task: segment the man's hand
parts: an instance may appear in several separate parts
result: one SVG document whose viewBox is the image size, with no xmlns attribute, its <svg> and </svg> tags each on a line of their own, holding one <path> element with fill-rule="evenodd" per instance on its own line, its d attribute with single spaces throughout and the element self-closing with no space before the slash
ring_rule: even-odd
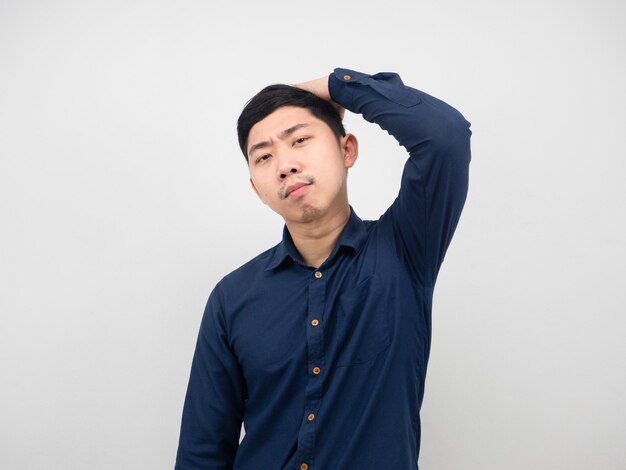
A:
<svg viewBox="0 0 626 470">
<path fill-rule="evenodd" d="M 325 100 L 330 102 L 337 110 L 342 120 L 343 120 L 345 113 L 345 109 L 332 100 L 329 90 L 328 84 L 329 76 L 325 76 L 310 81 L 294 84 L 295 87 L 301 88 L 311 92 L 321 98 Z"/>
</svg>

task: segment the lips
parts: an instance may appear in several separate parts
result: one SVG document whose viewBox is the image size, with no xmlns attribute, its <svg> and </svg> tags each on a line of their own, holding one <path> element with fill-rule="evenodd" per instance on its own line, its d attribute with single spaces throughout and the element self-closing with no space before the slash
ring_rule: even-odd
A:
<svg viewBox="0 0 626 470">
<path fill-rule="evenodd" d="M 288 187 L 285 192 L 285 198 L 289 197 L 290 194 L 299 189 L 305 186 L 308 186 L 310 183 L 299 182 Z"/>
</svg>

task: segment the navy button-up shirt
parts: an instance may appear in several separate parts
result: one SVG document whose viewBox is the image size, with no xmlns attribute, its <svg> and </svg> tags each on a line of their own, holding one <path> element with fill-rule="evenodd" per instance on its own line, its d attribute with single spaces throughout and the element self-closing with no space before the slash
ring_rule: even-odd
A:
<svg viewBox="0 0 626 470">
<path fill-rule="evenodd" d="M 467 195 L 471 132 L 468 123 L 458 111 L 432 96 L 404 85 L 397 73 L 380 73 L 372 76 L 345 69 L 336 69 L 329 77 L 330 96 L 337 103 L 389 132 L 409 153 L 396 200 L 377 221 L 362 221 L 351 208 L 351 215 L 330 256 L 318 269 L 303 264 L 285 226 L 282 242 L 224 277 L 211 292 L 201 324 L 184 407 L 176 466 L 177 470 L 200 469 L 273 470 L 277 469 L 342 470 L 416 470 L 420 439 L 420 410 L 430 346 L 432 294 L 437 274 L 458 222 Z M 246 434 L 239 444 L 242 420 Z"/>
</svg>

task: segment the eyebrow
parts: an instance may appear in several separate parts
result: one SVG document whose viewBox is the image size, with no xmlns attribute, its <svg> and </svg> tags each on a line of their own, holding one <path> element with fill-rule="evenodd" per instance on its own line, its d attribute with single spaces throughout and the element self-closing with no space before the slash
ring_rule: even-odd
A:
<svg viewBox="0 0 626 470">
<path fill-rule="evenodd" d="M 300 123 L 280 132 L 279 137 L 282 141 L 287 138 L 298 130 L 302 128 L 309 127 L 310 124 L 306 123 Z M 270 146 L 270 141 L 261 141 L 251 146 L 248 152 L 248 155 L 252 155 L 253 152 L 259 149 Z"/>
</svg>

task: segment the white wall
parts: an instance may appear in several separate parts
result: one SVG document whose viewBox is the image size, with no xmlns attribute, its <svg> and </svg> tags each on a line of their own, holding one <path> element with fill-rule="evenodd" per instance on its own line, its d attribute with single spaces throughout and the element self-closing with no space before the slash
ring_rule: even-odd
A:
<svg viewBox="0 0 626 470">
<path fill-rule="evenodd" d="M 182 406 L 197 329 L 208 294 L 220 277 L 280 240 L 282 221 L 258 201 L 247 183 L 247 170 L 236 143 L 235 121 L 246 100 L 268 83 L 305 81 L 331 72 L 337 65 L 367 72 L 396 71 L 409 84 L 450 102 L 472 122 L 473 138 L 470 191 L 464 213 L 439 277 L 434 305 L 434 337 L 424 405 L 421 465 L 425 470 L 626 469 L 626 338 L 625 251 L 626 4 L 616 0 L 547 1 L 336 2 L 82 1 L 58 0 L 54 2 L 0 0 L 0 469 L 167 469 L 173 467 Z M 390 136 L 357 116 L 347 115 L 347 128 L 361 139 L 361 156 L 350 177 L 351 202 L 362 218 L 376 218 L 395 197 L 405 154 Z"/>
</svg>

